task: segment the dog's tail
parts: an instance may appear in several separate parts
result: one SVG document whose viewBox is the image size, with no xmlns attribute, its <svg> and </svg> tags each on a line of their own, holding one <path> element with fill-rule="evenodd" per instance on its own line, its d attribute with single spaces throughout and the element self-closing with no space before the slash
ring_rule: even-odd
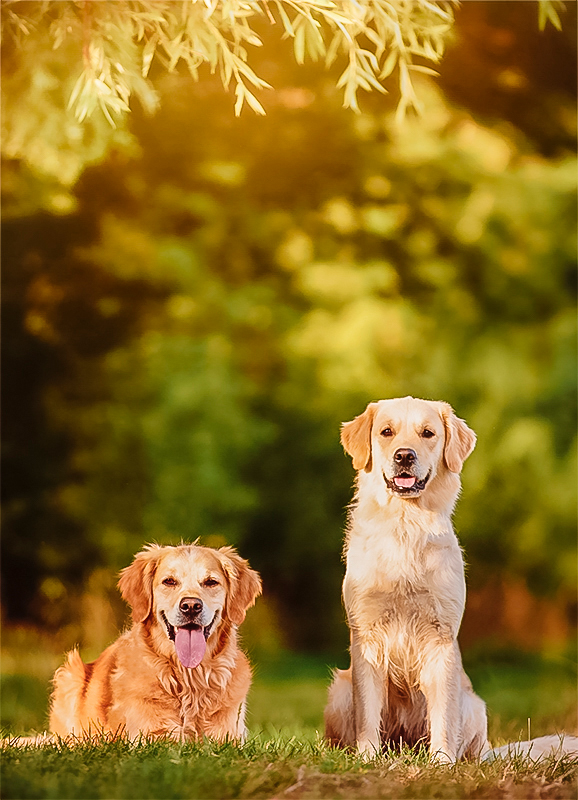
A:
<svg viewBox="0 0 578 800">
<path fill-rule="evenodd" d="M 53 692 L 51 700 L 51 704 L 49 728 L 51 732 L 63 737 L 75 732 L 79 734 L 79 706 L 86 692 L 88 682 L 92 672 L 91 665 L 87 665 L 83 662 L 77 648 L 68 653 L 65 663 L 56 672 L 53 679 Z"/>
<path fill-rule="evenodd" d="M 506 759 L 513 758 L 528 758 L 534 762 L 543 758 L 568 756 L 578 758 L 578 737 L 562 733 L 556 735 L 549 735 L 525 741 L 515 742 L 494 748 L 483 754 L 482 760 L 492 761 L 498 758 Z"/>
</svg>

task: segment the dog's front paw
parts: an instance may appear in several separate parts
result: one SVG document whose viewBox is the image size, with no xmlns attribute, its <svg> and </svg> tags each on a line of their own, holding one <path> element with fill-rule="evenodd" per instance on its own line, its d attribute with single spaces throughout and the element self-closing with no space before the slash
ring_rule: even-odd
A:
<svg viewBox="0 0 578 800">
<path fill-rule="evenodd" d="M 368 739 L 364 739 L 362 740 L 358 740 L 357 745 L 357 751 L 363 761 L 368 762 L 373 760 L 380 754 L 380 746 Z"/>
<path fill-rule="evenodd" d="M 454 764 L 457 759 L 455 755 L 454 756 L 440 749 L 430 752 L 430 761 L 435 764 L 439 765 L 450 764 Z"/>
</svg>

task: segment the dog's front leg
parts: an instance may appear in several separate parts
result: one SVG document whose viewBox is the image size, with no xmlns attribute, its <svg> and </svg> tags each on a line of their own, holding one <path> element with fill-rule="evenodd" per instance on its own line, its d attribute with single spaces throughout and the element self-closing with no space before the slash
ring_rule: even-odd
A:
<svg viewBox="0 0 578 800">
<path fill-rule="evenodd" d="M 238 705 L 233 705 L 225 709 L 213 718 L 209 718 L 202 729 L 202 733 L 210 738 L 221 742 L 228 741 L 232 741 L 238 743 L 243 743 L 247 737 L 247 730 L 245 722 L 246 712 L 246 704 L 244 700 Z"/>
<path fill-rule="evenodd" d="M 437 643 L 429 647 L 424 654 L 420 676 L 420 687 L 426 699 L 430 732 L 430 754 L 437 762 L 452 763 L 457 760 L 461 725 L 460 692 L 461 660 L 456 641 Z"/>
<path fill-rule="evenodd" d="M 384 677 L 376 667 L 367 660 L 363 653 L 356 636 L 353 633 L 351 644 L 353 700 L 355 727 L 355 735 L 358 752 L 368 761 L 378 755 L 381 749 L 380 729 L 385 687 Z"/>
</svg>

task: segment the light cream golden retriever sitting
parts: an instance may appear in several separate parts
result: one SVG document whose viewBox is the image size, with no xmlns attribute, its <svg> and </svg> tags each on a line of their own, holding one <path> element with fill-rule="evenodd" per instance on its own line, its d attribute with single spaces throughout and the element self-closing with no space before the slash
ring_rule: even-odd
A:
<svg viewBox="0 0 578 800">
<path fill-rule="evenodd" d="M 376 756 L 384 743 L 428 743 L 431 755 L 440 762 L 453 762 L 461 757 L 476 756 L 488 748 L 485 704 L 475 694 L 463 669 L 457 638 L 465 603 L 464 565 L 461 551 L 450 520 L 459 493 L 462 464 L 475 447 L 475 435 L 463 420 L 457 418 L 448 404 L 407 397 L 370 403 L 364 413 L 342 426 L 341 441 L 358 472 L 355 497 L 351 507 L 345 547 L 346 565 L 343 594 L 351 635 L 351 669 L 336 671 L 325 713 L 326 737 L 334 744 L 356 747 L 366 759 Z"/>
<path fill-rule="evenodd" d="M 65 664 L 55 673 L 50 720 L 50 731 L 62 737 L 111 732 L 134 738 L 138 735 L 184 739 L 206 736 L 219 740 L 244 738 L 245 732 L 245 700 L 251 681 L 249 661 L 237 645 L 237 629 L 261 590 L 260 578 L 232 548 L 213 549 L 196 545 L 165 547 L 152 545 L 137 554 L 132 564 L 122 571 L 119 584 L 122 595 L 132 608 L 133 625 L 92 663 L 84 664 L 77 650 L 70 652 Z"/>
</svg>

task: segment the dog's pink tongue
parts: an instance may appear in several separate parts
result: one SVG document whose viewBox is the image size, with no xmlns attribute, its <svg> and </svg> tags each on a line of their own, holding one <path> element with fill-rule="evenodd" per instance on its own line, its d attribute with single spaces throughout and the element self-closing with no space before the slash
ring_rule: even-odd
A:
<svg viewBox="0 0 578 800">
<path fill-rule="evenodd" d="M 175 646 L 178 658 L 184 667 L 189 668 L 196 668 L 200 663 L 204 655 L 206 648 L 206 641 L 202 628 L 192 629 L 182 628 L 176 628 L 175 635 Z"/>
<path fill-rule="evenodd" d="M 416 477 L 406 477 L 408 478 L 400 477 L 394 477 L 394 483 L 398 486 L 402 488 L 410 488 L 414 485 L 416 481 Z"/>
</svg>

